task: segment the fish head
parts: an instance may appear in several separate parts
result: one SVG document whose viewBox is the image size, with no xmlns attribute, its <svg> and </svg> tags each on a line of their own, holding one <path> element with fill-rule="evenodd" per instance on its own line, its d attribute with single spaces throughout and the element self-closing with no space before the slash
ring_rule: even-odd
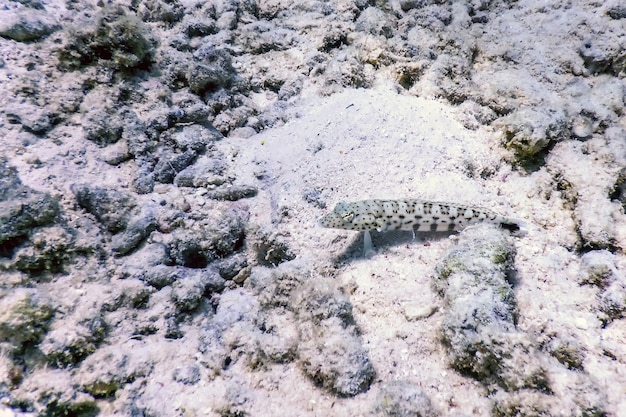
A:
<svg viewBox="0 0 626 417">
<path fill-rule="evenodd" d="M 355 211 L 348 202 L 340 201 L 331 212 L 319 219 L 319 224 L 323 227 L 341 229 L 353 229 L 352 221 L 355 219 Z"/>
</svg>

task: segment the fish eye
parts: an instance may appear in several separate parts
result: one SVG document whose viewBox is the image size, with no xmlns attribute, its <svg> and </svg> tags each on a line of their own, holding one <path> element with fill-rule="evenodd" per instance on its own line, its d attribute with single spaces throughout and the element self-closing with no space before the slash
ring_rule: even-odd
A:
<svg viewBox="0 0 626 417">
<path fill-rule="evenodd" d="M 353 220 L 354 216 L 354 211 L 349 211 L 348 213 L 344 214 L 341 216 L 343 221 L 346 222 L 350 222 Z"/>
</svg>

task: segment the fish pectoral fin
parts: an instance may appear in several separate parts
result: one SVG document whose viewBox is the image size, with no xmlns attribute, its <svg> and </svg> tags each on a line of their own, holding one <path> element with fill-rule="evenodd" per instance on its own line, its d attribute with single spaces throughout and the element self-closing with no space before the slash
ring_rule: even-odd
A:
<svg viewBox="0 0 626 417">
<path fill-rule="evenodd" d="M 368 258 L 375 254 L 375 253 L 372 242 L 371 235 L 369 230 L 365 230 L 364 233 L 364 257 Z"/>
</svg>

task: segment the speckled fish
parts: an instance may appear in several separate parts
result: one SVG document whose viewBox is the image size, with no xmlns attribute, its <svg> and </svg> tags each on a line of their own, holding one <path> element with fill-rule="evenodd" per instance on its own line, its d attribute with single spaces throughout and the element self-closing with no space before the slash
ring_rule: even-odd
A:
<svg viewBox="0 0 626 417">
<path fill-rule="evenodd" d="M 512 231 L 518 231 L 521 225 L 519 221 L 505 217 L 491 211 L 467 206 L 438 202 L 433 202 L 415 199 L 385 200 L 374 199 L 354 202 L 339 202 L 332 211 L 318 221 L 321 226 L 329 228 L 366 231 L 365 238 L 365 252 L 371 251 L 371 239 L 369 235 L 369 230 L 375 230 L 380 232 L 390 230 L 435 231 L 459 231 L 473 224 L 484 223 L 495 224 Z"/>
<path fill-rule="evenodd" d="M 366 200 L 354 202 L 339 202 L 332 211 L 318 221 L 323 227 L 353 230 L 375 230 L 380 232 L 390 230 L 437 231 L 459 231 L 470 225 L 480 223 L 489 223 L 499 225 L 505 228 L 515 230 L 519 229 L 518 221 L 508 218 L 487 210 L 460 205 L 411 199 L 402 199 L 398 200 Z"/>
</svg>

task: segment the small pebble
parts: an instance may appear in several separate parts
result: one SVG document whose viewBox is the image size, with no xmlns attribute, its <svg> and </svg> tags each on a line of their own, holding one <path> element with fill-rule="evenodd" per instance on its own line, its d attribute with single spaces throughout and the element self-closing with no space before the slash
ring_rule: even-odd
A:
<svg viewBox="0 0 626 417">
<path fill-rule="evenodd" d="M 585 330 L 589 328 L 588 323 L 586 319 L 582 318 L 576 318 L 574 323 L 577 329 Z"/>
<path fill-rule="evenodd" d="M 404 312 L 405 318 L 409 321 L 414 321 L 424 319 L 429 317 L 437 311 L 437 307 L 433 305 L 425 305 L 422 303 L 415 302 L 413 303 L 407 303 L 404 307 Z"/>
</svg>

